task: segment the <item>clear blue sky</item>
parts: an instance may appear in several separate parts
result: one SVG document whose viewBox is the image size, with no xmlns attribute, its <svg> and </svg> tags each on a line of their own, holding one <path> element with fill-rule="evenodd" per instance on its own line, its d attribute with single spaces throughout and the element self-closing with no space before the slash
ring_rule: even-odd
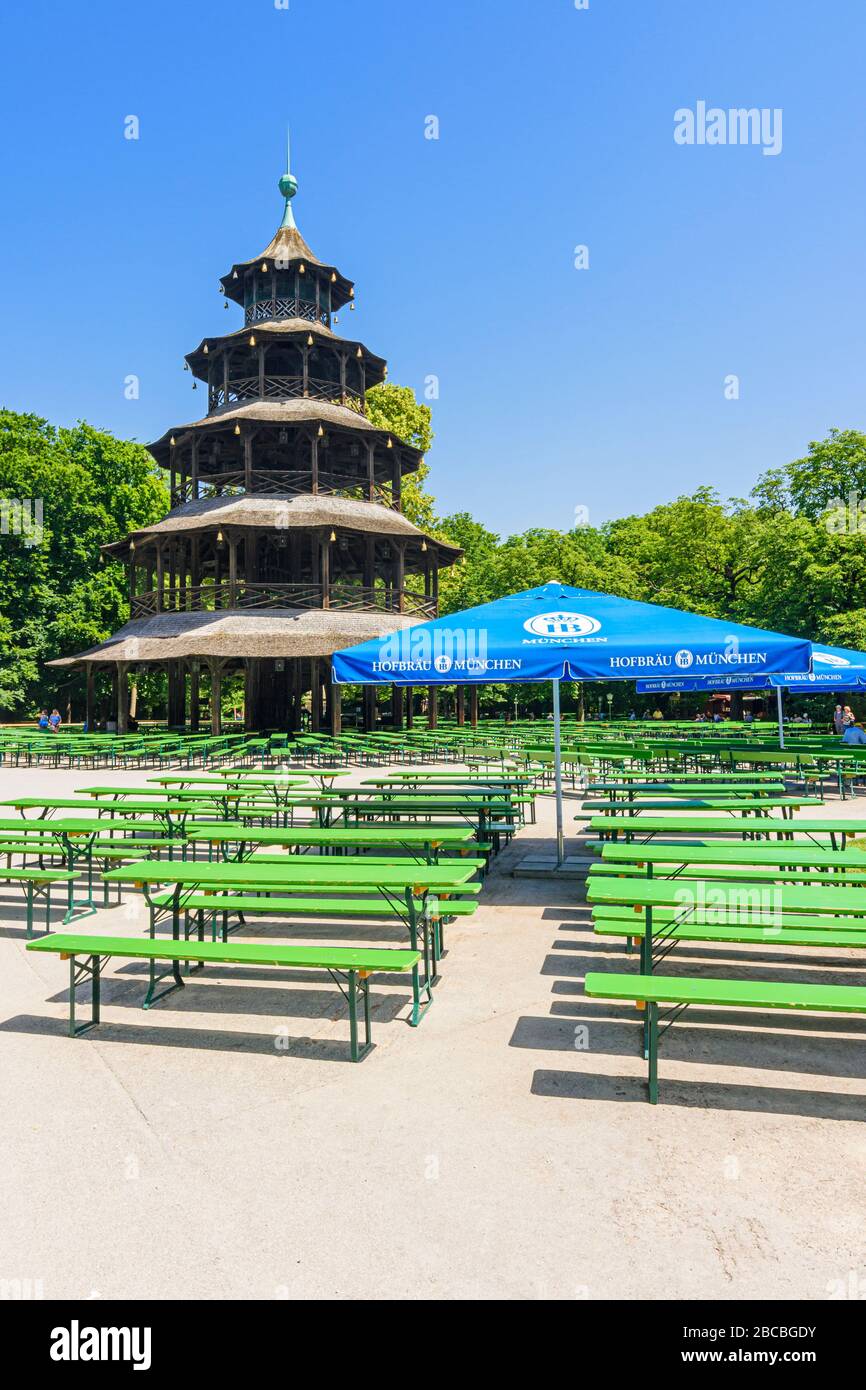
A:
<svg viewBox="0 0 866 1390">
<path fill-rule="evenodd" d="M 233 261 L 258 255 L 277 226 L 285 124 L 291 120 L 298 224 L 315 252 L 356 280 L 359 311 L 339 324 L 389 359 L 391 379 L 420 389 L 428 373 L 440 376 L 430 482 L 441 512 L 464 509 L 503 534 L 538 524 L 567 528 L 579 504 L 594 522 L 646 508 L 703 483 L 745 495 L 761 470 L 796 457 L 831 427 L 866 427 L 863 49 L 866 39 L 864 0 L 731 0 L 591 0 L 584 12 L 568 0 L 291 0 L 287 11 L 268 1 L 73 5 L 50 1 L 5 13 L 0 100 L 4 208 L 0 229 L 4 275 L 0 402 L 68 424 L 77 418 L 144 441 L 202 412 L 204 393 L 193 394 L 181 359 L 206 335 L 240 326 L 239 309 L 224 312 L 216 283 Z M 708 105 L 783 109 L 783 151 L 773 158 L 754 146 L 679 146 L 673 139 L 675 110 Z M 123 379 L 132 372 L 141 378 L 140 401 L 124 400 Z M 123 139 L 123 119 L 140 117 L 141 139 Z M 590 270 L 574 269 L 575 245 L 589 246 Z M 725 400 L 726 375 L 740 377 L 740 400 Z M 424 139 L 426 116 L 440 118 L 440 140 Z"/>
</svg>

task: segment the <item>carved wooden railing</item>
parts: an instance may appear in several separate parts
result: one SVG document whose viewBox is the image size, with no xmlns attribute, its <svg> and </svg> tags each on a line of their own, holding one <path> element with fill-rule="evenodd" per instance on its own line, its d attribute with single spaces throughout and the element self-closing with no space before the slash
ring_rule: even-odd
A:
<svg viewBox="0 0 866 1390">
<path fill-rule="evenodd" d="M 312 323 L 321 322 L 325 327 L 329 326 L 329 313 L 324 309 L 317 310 L 314 302 L 291 297 L 278 297 L 269 299 L 259 300 L 253 305 L 245 309 L 245 324 L 265 321 L 282 318 L 298 318 Z"/>
<path fill-rule="evenodd" d="M 163 591 L 161 608 L 157 605 L 158 592 L 152 591 L 136 595 L 131 601 L 131 618 L 153 617 L 157 612 L 210 611 L 243 608 L 298 608 L 389 611 L 427 617 L 435 616 L 435 604 L 432 599 L 412 590 L 334 583 L 329 586 L 326 593 L 323 585 L 315 583 L 254 583 L 239 579 L 233 584 L 227 581 L 196 586 L 187 585 Z"/>
</svg>

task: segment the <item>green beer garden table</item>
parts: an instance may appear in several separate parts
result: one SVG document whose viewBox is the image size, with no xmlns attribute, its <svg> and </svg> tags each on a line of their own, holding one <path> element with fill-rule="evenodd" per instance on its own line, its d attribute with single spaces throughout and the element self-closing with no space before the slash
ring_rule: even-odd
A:
<svg viewBox="0 0 866 1390">
<path fill-rule="evenodd" d="M 604 837 L 633 839 L 638 833 L 648 841 L 657 835 L 730 836 L 735 834 L 763 838 L 791 839 L 795 836 L 802 836 L 818 844 L 817 836 L 827 836 L 833 849 L 837 849 L 839 840 L 843 848 L 850 837 L 866 836 L 866 821 L 847 818 L 810 818 L 786 819 L 744 815 L 740 820 L 722 816 L 672 814 L 664 816 L 644 815 L 635 818 L 601 815 L 593 815 L 589 822 L 589 829 Z"/>
<path fill-rule="evenodd" d="M 285 865 L 265 864 L 252 859 L 233 863 L 176 863 L 171 865 L 142 861 L 107 871 L 103 880 L 141 884 L 147 894 L 154 885 L 171 884 L 169 908 L 172 921 L 172 938 L 180 939 L 180 916 L 185 898 L 204 892 L 214 894 L 214 910 L 218 908 L 218 893 L 246 888 L 264 894 L 288 894 L 313 890 L 330 895 L 368 893 L 380 896 L 390 910 L 401 918 L 408 929 L 411 949 L 417 950 L 420 931 L 424 948 L 425 969 L 429 972 L 428 900 L 431 894 L 479 892 L 479 885 L 469 883 L 476 871 L 456 858 L 436 865 L 411 864 L 365 865 L 363 860 L 301 856 L 288 856 Z M 423 1013 L 417 967 L 413 974 L 413 1022 L 417 1022 Z"/>
<path fill-rule="evenodd" d="M 34 854 L 42 847 L 46 853 L 49 842 L 57 847 L 55 851 L 63 855 L 70 875 L 68 882 L 68 905 L 64 921 L 69 922 L 76 908 L 87 908 L 91 911 L 97 911 L 93 897 L 93 852 L 95 841 L 107 831 L 130 830 L 139 833 L 162 833 L 161 823 L 117 818 L 109 824 L 97 817 L 81 818 L 53 818 L 29 820 L 25 818 L 0 817 L 0 837 L 13 835 L 17 841 L 34 841 Z M 76 867 L 82 859 L 86 866 L 88 891 L 86 899 L 74 900 L 74 882 Z M 118 840 L 119 845 L 126 836 Z"/>
<path fill-rule="evenodd" d="M 237 822 L 215 824 L 194 823 L 186 828 L 187 843 L 203 842 L 222 846 L 237 845 L 236 859 L 242 859 L 258 847 L 310 848 L 333 852 L 335 856 L 348 849 L 391 848 L 420 852 L 431 862 L 436 862 L 441 847 L 471 848 L 475 841 L 471 827 L 402 825 L 375 825 L 367 827 L 316 829 L 318 828 L 240 827 Z M 362 858 L 353 857 L 352 863 L 363 862 Z"/>
</svg>

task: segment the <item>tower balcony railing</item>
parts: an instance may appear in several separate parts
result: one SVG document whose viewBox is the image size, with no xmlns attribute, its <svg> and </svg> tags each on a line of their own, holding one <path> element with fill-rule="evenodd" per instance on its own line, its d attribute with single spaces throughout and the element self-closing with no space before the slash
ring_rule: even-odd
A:
<svg viewBox="0 0 866 1390">
<path fill-rule="evenodd" d="M 341 387 L 340 382 L 329 379 L 310 377 L 305 381 L 302 375 L 279 375 L 267 374 L 261 381 L 258 375 L 229 379 L 227 391 L 224 385 L 216 385 L 211 389 L 209 397 L 209 414 L 221 409 L 228 405 L 240 404 L 251 401 L 308 398 L 343 405 L 363 415 L 366 410 L 364 398 L 359 392 Z"/>
<path fill-rule="evenodd" d="M 384 611 L 428 618 L 436 616 L 436 604 L 433 598 L 412 590 L 381 586 L 374 587 L 336 582 L 326 586 L 321 583 L 290 583 L 250 582 L 240 579 L 233 583 L 226 581 L 195 586 L 184 585 L 163 589 L 161 606 L 158 591 L 143 592 L 131 598 L 131 618 L 143 618 L 169 612 L 213 612 L 233 609 L 274 608 L 344 609 L 362 611 Z"/>
<path fill-rule="evenodd" d="M 318 308 L 314 302 L 293 297 L 276 297 L 278 298 L 260 299 L 245 309 L 245 325 L 282 318 L 297 318 L 313 323 L 320 323 L 328 328 L 330 315 L 326 309 Z"/>
<path fill-rule="evenodd" d="M 172 493 L 171 502 L 172 508 L 185 501 L 207 499 L 225 495 L 262 494 L 286 496 L 311 495 L 314 491 L 310 466 L 304 469 L 286 470 L 253 470 L 248 490 L 245 485 L 245 473 L 241 468 L 200 476 L 195 491 L 191 480 L 187 478 Z M 316 495 L 333 496 L 356 500 L 371 501 L 397 511 L 401 509 L 400 499 L 395 499 L 391 485 L 375 482 L 371 490 L 367 478 L 361 479 L 354 475 L 325 472 L 320 469 L 315 490 Z"/>
</svg>

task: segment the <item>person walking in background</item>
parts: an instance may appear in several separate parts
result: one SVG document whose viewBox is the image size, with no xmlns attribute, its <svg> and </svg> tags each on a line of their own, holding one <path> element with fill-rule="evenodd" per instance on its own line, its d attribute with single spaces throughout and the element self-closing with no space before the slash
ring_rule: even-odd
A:
<svg viewBox="0 0 866 1390">
<path fill-rule="evenodd" d="M 841 704 L 837 703 L 834 710 L 832 720 L 834 732 L 839 736 L 844 732 L 843 713 L 843 709 Z"/>
</svg>

